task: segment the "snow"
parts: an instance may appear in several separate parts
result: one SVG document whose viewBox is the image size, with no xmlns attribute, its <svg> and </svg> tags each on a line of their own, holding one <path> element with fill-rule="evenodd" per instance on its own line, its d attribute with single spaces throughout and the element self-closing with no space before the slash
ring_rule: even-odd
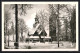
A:
<svg viewBox="0 0 80 53">
<path fill-rule="evenodd" d="M 66 42 L 68 41 L 64 42 L 65 41 L 60 42 L 59 46 L 61 47 L 58 47 L 57 41 L 53 41 L 52 43 L 50 42 L 41 43 L 39 42 L 34 43 L 30 42 L 29 43 L 27 42 L 28 43 L 24 42 L 19 42 L 19 49 L 28 49 L 28 45 L 29 47 L 30 45 L 31 49 L 54 49 L 67 48 L 65 49 L 75 48 L 76 46 L 75 42 L 74 44 L 73 42 L 73 47 L 71 46 L 71 42 Z M 9 45 L 10 45 L 9 48 L 15 48 L 14 43 L 15 42 L 10 42 Z"/>
</svg>

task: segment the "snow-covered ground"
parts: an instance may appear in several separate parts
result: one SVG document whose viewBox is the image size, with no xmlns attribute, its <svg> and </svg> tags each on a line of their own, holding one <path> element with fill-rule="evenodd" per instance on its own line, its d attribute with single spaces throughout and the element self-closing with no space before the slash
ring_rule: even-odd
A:
<svg viewBox="0 0 80 53">
<path fill-rule="evenodd" d="M 49 42 L 42 43 L 38 42 L 34 43 L 30 42 L 29 43 L 23 42 L 19 42 L 19 49 L 28 49 L 28 45 L 29 47 L 30 45 L 31 49 L 53 49 L 66 48 L 66 49 L 70 48 L 73 49 L 71 48 L 76 48 L 76 43 L 73 44 L 73 46 L 71 46 L 71 42 L 62 42 L 64 41 L 60 42 L 59 46 L 61 47 L 58 47 L 58 45 L 56 41 L 51 42 L 53 43 Z M 14 46 L 14 42 L 10 42 L 9 45 L 10 45 L 9 48 L 16 48 Z"/>
</svg>

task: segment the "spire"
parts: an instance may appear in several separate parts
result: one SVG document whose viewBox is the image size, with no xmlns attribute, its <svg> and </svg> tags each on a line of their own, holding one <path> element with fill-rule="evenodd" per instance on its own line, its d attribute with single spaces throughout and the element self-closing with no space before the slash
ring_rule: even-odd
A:
<svg viewBox="0 0 80 53">
<path fill-rule="evenodd" d="M 39 23 L 39 19 L 38 14 L 36 14 L 35 21 L 35 23 Z"/>
</svg>

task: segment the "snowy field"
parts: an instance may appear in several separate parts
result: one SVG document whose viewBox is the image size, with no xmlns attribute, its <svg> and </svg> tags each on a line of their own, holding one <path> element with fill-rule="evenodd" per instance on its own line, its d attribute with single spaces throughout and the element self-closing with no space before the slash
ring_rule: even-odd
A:
<svg viewBox="0 0 80 53">
<path fill-rule="evenodd" d="M 57 42 L 55 41 L 51 42 L 53 43 L 49 42 L 42 43 L 38 42 L 34 43 L 30 42 L 29 43 L 23 42 L 19 42 L 19 49 L 28 49 L 28 45 L 29 47 L 30 45 L 31 49 L 57 49 L 61 48 L 64 49 L 62 48 L 68 49 L 72 49 L 76 48 L 76 43 L 73 44 L 73 46 L 71 46 L 71 42 L 66 42 L 68 41 L 64 42 L 65 41 L 60 42 L 59 47 L 58 46 Z M 15 48 L 14 43 L 15 42 L 9 42 L 9 47 L 7 48 L 14 49 Z"/>
</svg>

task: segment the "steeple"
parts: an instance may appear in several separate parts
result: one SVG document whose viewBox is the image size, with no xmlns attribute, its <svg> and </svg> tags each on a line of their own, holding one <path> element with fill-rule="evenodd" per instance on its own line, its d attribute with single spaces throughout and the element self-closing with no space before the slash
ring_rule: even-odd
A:
<svg viewBox="0 0 80 53">
<path fill-rule="evenodd" d="M 35 22 L 35 23 L 39 23 L 39 18 L 37 14 L 36 13 Z"/>
<path fill-rule="evenodd" d="M 35 18 L 35 24 L 34 22 L 33 27 L 34 27 L 38 26 L 36 25 L 39 24 L 39 19 L 37 13 L 35 17 L 34 20 Z"/>
</svg>

